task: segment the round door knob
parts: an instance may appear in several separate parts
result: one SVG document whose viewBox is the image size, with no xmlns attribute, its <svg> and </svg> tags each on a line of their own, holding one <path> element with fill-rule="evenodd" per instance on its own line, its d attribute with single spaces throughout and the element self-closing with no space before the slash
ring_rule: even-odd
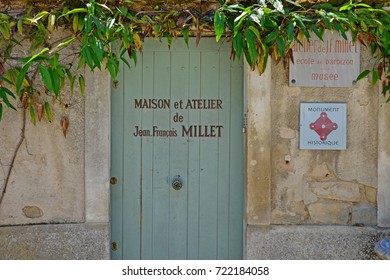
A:
<svg viewBox="0 0 390 280">
<path fill-rule="evenodd" d="M 172 185 L 173 189 L 178 190 L 180 190 L 181 189 L 183 185 L 182 180 L 179 175 L 178 175 L 174 177 L 172 181 Z"/>
</svg>

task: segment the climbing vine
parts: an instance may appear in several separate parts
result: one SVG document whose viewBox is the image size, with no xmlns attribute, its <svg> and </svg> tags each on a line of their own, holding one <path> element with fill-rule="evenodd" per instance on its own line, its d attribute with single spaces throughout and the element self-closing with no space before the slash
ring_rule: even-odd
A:
<svg viewBox="0 0 390 280">
<path fill-rule="evenodd" d="M 114 80 L 118 76 L 120 60 L 130 67 L 130 59 L 137 63 L 137 55 L 142 49 L 145 37 L 154 37 L 158 40 L 166 39 L 170 45 L 180 36 L 188 43 L 189 36 L 196 36 L 198 43 L 205 32 L 214 32 L 217 41 L 224 39 L 231 40 L 231 59 L 239 58 L 243 55 L 253 69 L 257 68 L 261 75 L 264 71 L 269 57 L 286 64 L 290 59 L 293 63 L 292 46 L 295 40 L 300 44 L 302 39 L 318 36 L 321 40 L 325 30 L 334 30 L 346 39 L 346 32 L 351 32 L 353 41 L 357 41 L 370 50 L 375 62 L 372 69 L 366 69 L 356 78 L 361 79 L 370 74 L 373 86 L 381 81 L 383 95 L 390 92 L 390 12 L 381 6 L 373 6 L 357 1 L 350 1 L 342 5 L 333 5 L 329 3 L 313 4 L 299 4 L 291 0 L 275 0 L 239 1 L 229 4 L 219 0 L 219 5 L 206 10 L 195 6 L 175 6 L 175 9 L 161 5 L 155 5 L 149 10 L 140 11 L 132 8 L 135 1 L 125 0 L 117 1 L 80 0 L 62 1 L 45 9 L 31 5 L 27 10 L 16 13 L 11 10 L 0 12 L 0 112 L 0 122 L 5 108 L 16 109 L 13 99 L 20 100 L 21 107 L 29 112 L 31 120 L 34 124 L 45 116 L 49 122 L 52 118 L 51 105 L 53 101 L 61 103 L 64 86 L 68 85 L 72 92 L 77 84 L 80 92 L 84 93 L 85 83 L 81 68 L 86 67 L 93 71 L 97 69 L 107 69 Z M 18 48 L 29 44 L 28 53 L 21 57 L 17 56 Z M 70 124 L 68 119 L 60 124 L 66 128 Z"/>
</svg>

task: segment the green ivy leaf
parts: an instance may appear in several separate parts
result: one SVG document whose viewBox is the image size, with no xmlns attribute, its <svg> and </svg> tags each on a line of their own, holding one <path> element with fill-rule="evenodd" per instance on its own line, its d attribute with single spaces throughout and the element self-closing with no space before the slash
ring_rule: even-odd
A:
<svg viewBox="0 0 390 280">
<path fill-rule="evenodd" d="M 57 97 L 58 97 L 60 92 L 61 86 L 61 81 L 60 77 L 59 72 L 58 72 L 54 69 L 49 69 L 52 80 L 53 91 L 56 96 Z"/>
<path fill-rule="evenodd" d="M 291 0 L 287 0 L 287 2 L 299 8 L 303 9 L 304 7 L 296 2 L 296 1 Z"/>
<path fill-rule="evenodd" d="M 257 30 L 254 26 L 250 26 L 249 28 L 248 26 L 248 30 L 250 30 L 255 34 L 257 39 L 260 41 L 261 39 L 260 32 L 259 34 L 258 28 Z"/>
<path fill-rule="evenodd" d="M 333 29 L 330 18 L 327 13 L 323 10 L 320 10 L 319 13 L 322 17 L 322 19 L 328 29 L 331 30 Z"/>
<path fill-rule="evenodd" d="M 109 39 L 111 33 L 115 23 L 116 19 L 114 18 L 109 17 L 107 21 L 106 32 L 105 34 L 107 39 Z"/>
<path fill-rule="evenodd" d="M 40 73 L 42 78 L 42 80 L 45 85 L 50 92 L 54 92 L 53 82 L 52 79 L 51 74 L 48 68 L 41 64 L 38 67 Z"/>
<path fill-rule="evenodd" d="M 333 23 L 335 29 L 338 31 L 345 40 L 348 40 L 347 36 L 343 28 L 339 23 L 335 22 L 334 21 L 334 25 Z"/>
<path fill-rule="evenodd" d="M 60 16 L 58 17 L 60 18 L 65 16 L 65 17 L 72 14 L 79 13 L 86 13 L 89 11 L 85 8 L 78 8 L 71 10 Z"/>
<path fill-rule="evenodd" d="M 234 24 L 234 36 L 240 31 L 243 24 L 245 20 L 248 16 L 250 14 L 249 10 L 244 10 L 241 14 L 241 15 L 236 18 L 235 17 Z"/>
<path fill-rule="evenodd" d="M 53 48 L 49 51 L 50 55 L 52 53 L 54 53 L 65 47 L 71 43 L 77 38 L 75 37 L 72 36 L 72 37 L 60 43 Z"/>
<path fill-rule="evenodd" d="M 373 87 L 375 84 L 376 84 L 379 78 L 379 74 L 378 69 L 377 71 L 376 69 L 372 71 L 372 83 L 371 83 Z"/>
<path fill-rule="evenodd" d="M 258 8 L 253 11 L 254 12 L 249 17 L 250 20 L 254 22 L 261 28 L 263 28 L 265 24 L 265 19 L 264 10 L 262 8 Z"/>
<path fill-rule="evenodd" d="M 24 59 L 19 60 L 22 62 L 25 62 L 25 65 L 28 64 L 46 59 L 47 59 L 47 54 L 46 54 L 49 50 L 49 48 L 45 48 L 41 50 L 41 51 L 34 55 L 30 57 L 27 57 Z"/>
<path fill-rule="evenodd" d="M 362 79 L 367 76 L 370 72 L 370 70 L 366 70 L 362 72 L 361 72 L 357 78 L 356 77 L 356 81 L 358 81 Z"/>
<path fill-rule="evenodd" d="M 188 48 L 189 40 L 189 27 L 185 27 L 184 29 L 183 27 L 182 34 L 182 35 L 187 46 Z"/>
<path fill-rule="evenodd" d="M 248 29 L 244 31 L 244 33 L 247 45 L 249 55 L 250 55 L 252 63 L 253 63 L 258 60 L 257 59 L 259 54 L 258 55 L 257 46 L 255 40 L 256 40 L 256 36 L 253 32 L 252 30 Z"/>
<path fill-rule="evenodd" d="M 95 67 L 92 56 L 92 48 L 87 45 L 88 46 L 84 46 L 84 48 L 82 50 L 82 56 L 85 60 L 85 61 L 90 69 L 93 70 Z"/>
<path fill-rule="evenodd" d="M 283 14 L 285 13 L 283 3 L 279 0 L 269 0 L 270 3 L 274 6 L 277 11 Z"/>
<path fill-rule="evenodd" d="M 254 11 L 258 18 L 260 22 L 260 25 L 263 26 L 265 25 L 265 15 L 264 8 L 258 8 L 254 10 Z"/>
<path fill-rule="evenodd" d="M 113 13 L 113 12 L 107 5 L 96 2 L 98 3 L 95 4 L 105 9 L 111 13 L 112 15 Z"/>
<path fill-rule="evenodd" d="M 54 28 L 56 16 L 53 14 L 52 13 L 49 17 L 47 25 L 47 30 L 50 32 L 54 31 Z"/>
<path fill-rule="evenodd" d="M 38 13 L 32 20 L 32 21 L 37 22 L 48 15 L 50 13 L 47 11 L 42 11 Z"/>
<path fill-rule="evenodd" d="M 19 93 L 23 84 L 24 81 L 26 77 L 27 72 L 29 69 L 31 65 L 30 63 L 26 63 L 22 68 L 19 73 L 17 77 L 16 90 L 17 93 Z"/>
<path fill-rule="evenodd" d="M 390 35 L 389 34 L 390 30 L 386 30 L 382 33 L 383 45 L 383 46 L 385 50 L 388 53 L 386 54 L 390 54 L 390 43 L 389 45 L 390 37 L 389 39 Z"/>
<path fill-rule="evenodd" d="M 264 43 L 268 45 L 272 45 L 274 44 L 276 40 L 279 35 L 279 31 L 273 31 L 265 38 Z"/>
<path fill-rule="evenodd" d="M 14 85 L 14 83 L 10 80 L 5 77 L 0 75 L 0 80 L 2 80 L 6 82 L 11 85 Z M 14 95 L 13 96 L 15 99 Z"/>
<path fill-rule="evenodd" d="M 79 78 L 79 83 L 81 95 L 84 95 L 85 91 L 85 80 L 83 75 L 80 75 Z"/>
<path fill-rule="evenodd" d="M 47 102 L 45 102 L 44 107 L 45 113 L 47 118 L 49 122 L 52 122 L 52 114 L 50 104 Z"/>
<path fill-rule="evenodd" d="M 7 88 L 3 87 L 1 87 L 0 90 L 0 97 L 7 106 L 8 107 L 14 110 L 16 110 L 16 108 L 10 103 L 8 98 L 7 95 L 11 95 L 11 96 L 13 95 L 12 92 L 10 92 Z"/>
<path fill-rule="evenodd" d="M 103 60 L 104 47 L 102 41 L 100 40 L 95 40 L 95 42 L 92 42 L 93 49 L 95 54 L 97 55 L 93 56 L 94 58 L 95 65 L 100 69 L 100 65 L 102 60 Z"/>
<path fill-rule="evenodd" d="M 5 40 L 9 40 L 11 38 L 10 27 L 10 23 L 8 22 L 1 22 L 0 25 L 0 32 L 4 38 Z"/>
<path fill-rule="evenodd" d="M 339 8 L 339 11 L 348 11 L 352 9 L 353 7 L 352 1 L 348 2 L 347 2 Z"/>
<path fill-rule="evenodd" d="M 226 16 L 219 10 L 217 10 L 214 16 L 214 26 L 216 37 L 216 41 L 218 42 L 225 31 L 225 24 Z"/>
<path fill-rule="evenodd" d="M 267 47 L 263 44 L 261 44 L 262 52 L 262 54 L 260 55 L 257 63 L 258 71 L 260 75 L 263 74 L 266 69 L 269 53 Z"/>
<path fill-rule="evenodd" d="M 106 67 L 109 71 L 112 78 L 115 79 L 117 76 L 119 72 L 119 62 L 116 56 L 112 55 L 107 57 Z"/>
<path fill-rule="evenodd" d="M 35 127 L 36 125 L 36 113 L 34 108 L 32 104 L 31 103 L 29 107 L 30 109 L 30 114 L 31 120 Z"/>
<path fill-rule="evenodd" d="M 72 27 L 74 35 L 76 32 L 77 34 L 79 22 L 79 17 L 76 13 L 73 17 Z"/>
<path fill-rule="evenodd" d="M 19 35 L 23 36 L 23 19 L 19 19 L 17 23 L 17 27 Z"/>
<path fill-rule="evenodd" d="M 314 32 L 321 41 L 323 41 L 323 34 L 321 34 L 321 33 L 315 25 L 316 24 L 310 23 L 309 24 L 310 29 Z"/>
<path fill-rule="evenodd" d="M 295 35 L 294 33 L 295 29 L 295 22 L 290 22 L 287 28 L 288 44 L 291 44 Z"/>
<path fill-rule="evenodd" d="M 242 33 L 240 32 L 233 37 L 233 47 L 236 54 L 236 57 L 240 58 L 243 50 L 244 42 L 244 38 Z"/>
<path fill-rule="evenodd" d="M 283 59 L 285 56 L 285 52 L 286 46 L 285 37 L 283 36 L 279 36 L 277 40 L 277 42 L 278 50 L 280 54 L 282 57 Z"/>
</svg>

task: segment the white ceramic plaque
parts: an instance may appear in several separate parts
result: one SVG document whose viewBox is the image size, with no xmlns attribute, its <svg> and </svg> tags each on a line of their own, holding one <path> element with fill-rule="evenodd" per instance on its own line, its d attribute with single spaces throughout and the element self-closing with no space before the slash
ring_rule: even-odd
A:
<svg viewBox="0 0 390 280">
<path fill-rule="evenodd" d="M 300 149 L 323 150 L 342 150 L 346 149 L 347 113 L 347 103 L 300 103 Z"/>
<path fill-rule="evenodd" d="M 352 87 L 356 86 L 356 79 L 360 73 L 360 44 L 352 41 L 350 33 L 347 33 L 347 41 L 337 32 L 325 31 L 322 42 L 313 32 L 309 42 L 305 37 L 300 38 L 302 45 L 295 41 L 293 45 L 293 50 L 294 64 L 290 60 L 289 69 L 289 86 L 312 87 Z"/>
</svg>

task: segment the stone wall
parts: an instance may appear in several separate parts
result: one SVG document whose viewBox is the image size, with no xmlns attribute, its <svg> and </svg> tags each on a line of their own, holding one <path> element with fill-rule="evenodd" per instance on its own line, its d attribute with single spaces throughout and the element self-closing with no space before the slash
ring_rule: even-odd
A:
<svg viewBox="0 0 390 280">
<path fill-rule="evenodd" d="M 246 67 L 245 74 L 245 89 L 247 102 L 247 143 L 246 148 L 247 162 L 247 197 L 246 259 L 378 259 L 374 252 L 375 245 L 382 238 L 390 235 L 390 148 L 388 144 L 390 139 L 390 108 L 384 97 L 380 95 L 378 87 L 371 87 L 370 76 L 359 81 L 357 87 L 349 88 L 334 88 L 292 87 L 288 86 L 288 69 L 284 69 L 282 65 L 269 62 L 265 73 L 261 76 Z M 347 150 L 299 150 L 300 128 L 300 102 L 340 102 L 347 103 Z M 367 49 L 361 48 L 361 70 L 370 68 L 370 54 Z"/>
<path fill-rule="evenodd" d="M 74 93 L 71 93 L 69 85 L 65 86 L 61 102 L 45 95 L 43 86 L 35 83 L 35 88 L 42 93 L 35 93 L 33 99 L 33 106 L 38 103 L 43 104 L 47 101 L 52 107 L 52 118 L 51 123 L 45 115 L 34 127 L 30 117 L 29 107 L 26 111 L 25 139 L 17 153 L 5 195 L 0 206 L 0 225 L 70 222 L 84 222 L 84 202 L 85 198 L 84 189 L 84 144 L 85 140 L 84 131 L 85 120 L 84 115 L 84 98 L 76 85 Z M 23 111 L 20 99 L 13 100 L 16 111 L 6 109 L 0 124 L 0 182 L 2 187 L 14 156 L 21 133 L 23 121 Z M 29 43 L 15 48 L 11 57 L 28 56 Z M 65 138 L 60 124 L 62 118 L 68 118 L 70 124 Z M 55 40 L 64 35 L 60 30 L 57 34 L 53 34 L 52 40 Z M 62 55 L 66 56 L 76 50 L 71 47 Z M 14 63 L 17 59 L 10 59 L 9 63 Z"/>
<path fill-rule="evenodd" d="M 371 87 L 369 77 L 360 81 L 357 87 L 345 88 L 328 88 L 294 87 L 288 86 L 288 70 L 279 65 L 271 64 L 264 76 L 258 77 L 248 69 L 247 83 L 248 99 L 248 215 L 249 224 L 331 224 L 354 225 L 377 225 L 377 207 L 378 179 L 383 175 L 378 172 L 379 159 L 378 152 L 379 139 L 378 127 L 380 107 L 378 102 L 383 102 L 384 98 L 378 94 L 380 89 Z M 347 102 L 347 150 L 299 150 L 300 102 Z M 361 55 L 361 69 L 369 68 L 369 50 L 362 48 Z M 269 201 L 268 212 L 267 204 L 264 200 Z"/>
<path fill-rule="evenodd" d="M 74 93 L 70 92 L 70 86 L 65 84 L 61 102 L 45 96 L 42 85 L 36 84 L 36 89 L 44 93 L 35 96 L 34 103 L 48 101 L 52 107 L 52 122 L 45 117 L 34 126 L 30 119 L 29 110 L 26 110 L 26 119 L 25 138 L 16 156 L 8 185 L 0 207 L 0 259 L 108 259 L 110 255 L 109 209 L 110 119 L 110 78 L 105 71 L 92 73 L 82 70 L 86 84 L 85 95 L 82 95 L 76 82 Z M 0 190 L 2 191 L 21 133 L 23 124 L 23 112 L 21 100 L 13 100 L 16 111 L 5 109 L 0 124 Z M 14 63 L 19 55 L 28 56 L 29 44 L 25 41 L 24 45 L 16 48 L 9 63 Z M 63 117 L 69 118 L 69 127 L 65 138 L 60 122 Z M 62 30 L 52 34 L 51 40 L 56 40 L 66 33 Z M 65 50 L 64 57 L 75 51 L 79 47 L 75 45 Z M 11 3 L 1 2 L 0 9 Z M 61 61 L 65 64 L 73 61 Z"/>
<path fill-rule="evenodd" d="M 271 118 L 272 124 L 272 129 L 271 137 L 273 145 L 271 149 L 272 157 L 272 182 L 271 188 L 272 194 L 271 219 L 273 224 L 321 224 L 376 225 L 377 221 L 376 215 L 378 174 L 378 107 L 379 89 L 371 87 L 368 79 L 362 80 L 356 88 L 318 88 L 288 87 L 288 71 L 282 69 L 282 65 L 273 65 L 271 102 L 272 110 Z M 347 102 L 347 150 L 299 150 L 299 106 L 300 102 Z M 361 56 L 362 69 L 369 67 L 368 61 L 369 51 L 362 47 Z"/>
</svg>

